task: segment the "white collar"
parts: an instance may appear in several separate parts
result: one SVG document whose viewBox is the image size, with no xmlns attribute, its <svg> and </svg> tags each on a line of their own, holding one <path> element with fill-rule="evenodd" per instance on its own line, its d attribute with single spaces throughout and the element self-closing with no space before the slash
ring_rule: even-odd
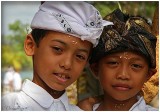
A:
<svg viewBox="0 0 160 112">
<path fill-rule="evenodd" d="M 137 98 L 138 102 L 135 103 L 129 110 L 129 111 L 133 111 L 135 107 L 136 109 L 137 107 L 138 106 L 140 110 L 145 110 L 146 105 L 145 107 L 146 104 L 145 101 L 142 96 L 137 96 Z"/>
<path fill-rule="evenodd" d="M 67 111 L 68 109 L 69 111 L 69 105 L 68 98 L 66 92 L 60 97 L 58 99 L 54 99 L 48 92 L 41 87 L 30 81 L 31 80 L 26 79 L 23 84 L 22 89 L 23 92 L 25 93 L 38 103 L 43 107 L 45 108 L 49 108 L 53 102 L 56 102 L 61 101 L 64 105 Z"/>
<path fill-rule="evenodd" d="M 130 111 L 134 111 L 132 110 L 137 109 L 138 106 L 138 109 L 143 110 L 145 110 L 146 105 L 145 107 L 146 104 L 144 98 L 140 96 L 137 96 L 138 103 L 137 101 L 129 110 Z M 93 110 L 96 110 L 99 106 L 101 103 L 98 103 L 93 106 Z"/>
<path fill-rule="evenodd" d="M 158 111 L 158 109 L 146 104 L 146 103 L 143 96 L 137 96 L 137 98 L 138 102 L 137 102 L 131 107 L 129 111 Z"/>
</svg>

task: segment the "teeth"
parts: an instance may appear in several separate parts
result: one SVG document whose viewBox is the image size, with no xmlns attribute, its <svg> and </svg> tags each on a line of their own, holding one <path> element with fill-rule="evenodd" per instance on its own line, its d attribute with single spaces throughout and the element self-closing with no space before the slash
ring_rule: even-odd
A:
<svg viewBox="0 0 160 112">
<path fill-rule="evenodd" d="M 64 79 L 69 79 L 69 77 L 61 74 L 56 74 L 56 76 L 57 76 Z"/>
<path fill-rule="evenodd" d="M 65 76 L 63 74 L 62 77 L 63 78 L 65 79 Z"/>
</svg>

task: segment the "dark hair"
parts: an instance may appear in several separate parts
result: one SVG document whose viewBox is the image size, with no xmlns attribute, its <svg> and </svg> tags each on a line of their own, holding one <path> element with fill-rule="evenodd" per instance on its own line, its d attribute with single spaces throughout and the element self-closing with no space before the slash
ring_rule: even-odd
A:
<svg viewBox="0 0 160 112">
<path fill-rule="evenodd" d="M 31 35 L 32 35 L 35 42 L 37 46 L 38 47 L 39 47 L 40 39 L 41 41 L 46 34 L 47 34 L 48 30 L 40 29 L 33 29 L 31 33 Z"/>
</svg>

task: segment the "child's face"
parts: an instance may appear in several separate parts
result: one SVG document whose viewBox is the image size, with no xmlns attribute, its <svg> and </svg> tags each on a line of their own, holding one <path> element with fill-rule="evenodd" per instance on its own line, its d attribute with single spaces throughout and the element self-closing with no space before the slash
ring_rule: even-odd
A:
<svg viewBox="0 0 160 112">
<path fill-rule="evenodd" d="M 85 66 L 88 60 L 88 59 L 92 45 L 91 43 L 87 41 L 83 41 L 79 38 L 65 34 L 57 32 L 49 31 L 46 35 L 40 42 L 39 47 L 37 47 L 34 42 L 33 48 L 31 48 L 33 52 L 27 55 L 31 55 L 33 56 L 33 60 L 34 76 L 33 81 L 44 88 L 46 88 L 46 86 L 55 90 L 61 91 L 63 90 L 75 81 L 79 77 Z"/>
<path fill-rule="evenodd" d="M 148 63 L 146 62 L 145 58 L 132 52 L 118 52 L 120 53 L 116 53 L 108 55 L 101 59 L 98 64 L 98 76 L 103 88 L 105 93 L 109 95 L 113 98 L 120 101 L 126 100 L 133 97 L 134 96 L 140 91 L 144 83 L 147 79 L 147 76 L 149 73 Z"/>
</svg>

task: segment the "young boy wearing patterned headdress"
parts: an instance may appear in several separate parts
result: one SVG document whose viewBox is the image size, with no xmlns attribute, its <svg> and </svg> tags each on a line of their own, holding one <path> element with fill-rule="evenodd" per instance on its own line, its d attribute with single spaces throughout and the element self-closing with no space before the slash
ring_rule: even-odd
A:
<svg viewBox="0 0 160 112">
<path fill-rule="evenodd" d="M 93 53 L 90 60 L 91 68 L 94 74 L 99 80 L 103 89 L 104 93 L 103 99 L 100 103 L 93 105 L 93 110 L 102 111 L 106 110 L 113 111 L 157 111 L 159 110 L 146 104 L 141 90 L 144 84 L 150 77 L 156 73 L 156 38 L 151 32 L 150 27 L 146 20 L 142 17 L 132 16 L 124 14 L 118 9 L 105 17 L 105 21 L 106 20 L 112 21 L 114 25 L 108 26 L 105 27 L 103 32 L 100 38 L 99 44 L 93 49 Z"/>
<path fill-rule="evenodd" d="M 8 94 L 2 98 L 2 110 L 32 110 L 41 111 L 39 110 L 47 111 L 51 110 L 53 111 L 60 110 L 64 111 L 65 110 L 82 110 L 74 105 L 70 105 L 65 91 L 65 88 L 72 84 L 80 75 L 88 60 L 92 47 L 95 47 L 99 39 L 98 39 L 102 32 L 104 26 L 112 23 L 107 21 L 103 21 L 98 11 L 91 5 L 85 2 L 66 2 L 58 1 L 56 2 L 44 2 L 40 7 L 39 11 L 35 15 L 33 19 L 31 24 L 32 32 L 29 34 L 27 36 L 24 43 L 24 50 L 28 56 L 32 56 L 33 62 L 33 81 L 26 80 L 23 84 L 22 89 L 19 93 L 14 93 Z"/>
</svg>

